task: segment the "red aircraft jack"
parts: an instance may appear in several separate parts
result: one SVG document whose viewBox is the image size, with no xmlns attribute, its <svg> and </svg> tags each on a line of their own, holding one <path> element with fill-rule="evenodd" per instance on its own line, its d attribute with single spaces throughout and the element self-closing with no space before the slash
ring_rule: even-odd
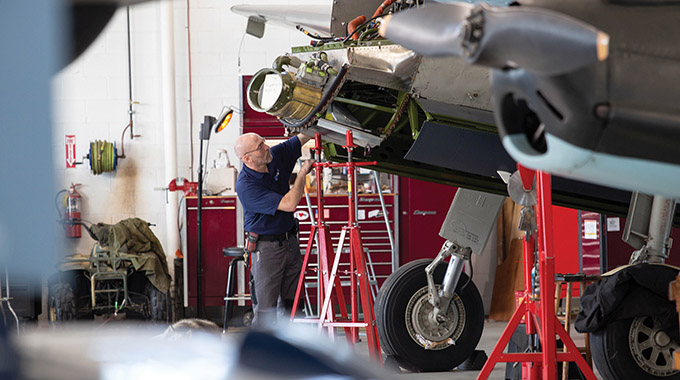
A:
<svg viewBox="0 0 680 380">
<path fill-rule="evenodd" d="M 370 290 L 359 226 L 356 221 L 355 207 L 357 200 L 355 173 L 356 167 L 373 165 L 377 162 L 352 162 L 352 151 L 357 147 L 353 142 L 352 132 L 348 130 L 346 134 L 346 143 L 344 147 L 348 153 L 348 161 L 344 163 L 321 163 L 321 134 L 315 134 L 315 153 L 316 161 L 314 165 L 316 176 L 317 202 L 316 224 L 312 225 L 299 279 L 291 318 L 292 322 L 316 323 L 320 329 L 328 328 L 330 337 L 334 336 L 334 328 L 343 327 L 349 343 L 357 342 L 358 328 L 365 327 L 370 358 L 375 362 L 382 363 L 381 354 L 375 319 L 372 295 Z M 328 227 L 324 219 L 324 205 L 321 179 L 323 167 L 346 167 L 348 172 L 348 200 L 349 214 L 348 225 L 343 227 L 331 270 L 329 266 L 330 258 L 332 254 L 332 244 Z M 320 289 L 322 307 L 318 319 L 295 318 L 312 249 L 318 233 L 318 264 L 317 279 Z M 339 263 L 345 239 L 349 235 L 350 270 L 351 320 L 349 319 L 342 289 L 338 274 Z M 340 318 L 336 319 L 332 303 L 334 293 L 340 312 Z M 359 293 L 362 305 L 363 321 L 359 321 L 357 293 Z"/>
<path fill-rule="evenodd" d="M 525 293 L 499 340 L 477 378 L 478 380 L 487 379 L 497 362 L 522 362 L 522 380 L 555 380 L 557 376 L 557 362 L 575 362 L 588 380 L 596 380 L 593 370 L 588 365 L 576 346 L 555 315 L 552 295 L 555 294 L 555 278 L 551 189 L 551 179 L 548 173 L 532 170 L 518 165 L 524 192 L 529 193 L 533 187 L 534 177 L 536 177 L 536 239 L 531 230 L 526 233 L 524 241 L 525 285 Z M 542 352 L 502 353 L 524 316 L 527 336 L 537 334 L 540 341 Z M 551 295 L 543 298 L 532 293 L 531 270 L 535 258 L 536 242 L 538 243 L 539 281 L 539 295 Z M 568 352 L 557 352 L 555 335 L 558 335 L 562 341 Z"/>
</svg>

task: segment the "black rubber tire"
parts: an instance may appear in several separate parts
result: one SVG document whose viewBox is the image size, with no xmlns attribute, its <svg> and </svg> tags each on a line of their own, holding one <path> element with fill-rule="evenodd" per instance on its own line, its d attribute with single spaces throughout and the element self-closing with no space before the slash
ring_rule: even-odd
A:
<svg viewBox="0 0 680 380">
<path fill-rule="evenodd" d="M 245 311 L 242 318 L 242 322 L 245 327 L 251 327 L 254 317 L 254 312 L 252 308 L 249 308 L 249 309 Z"/>
<path fill-rule="evenodd" d="M 465 325 L 455 344 L 440 350 L 427 350 L 413 340 L 410 335 L 407 328 L 406 310 L 411 297 L 427 285 L 424 268 L 431 263 L 431 259 L 422 259 L 409 262 L 390 275 L 381 288 L 377 298 L 376 307 L 376 318 L 381 348 L 386 354 L 394 356 L 400 366 L 411 371 L 428 372 L 438 372 L 451 370 L 467 359 L 474 351 L 481 337 L 484 321 L 484 312 L 482 300 L 475 285 L 471 282 L 461 291 L 462 286 L 468 282 L 468 276 L 463 272 L 455 291 L 462 302 L 466 317 Z M 446 270 L 446 265 L 439 265 L 434 271 L 434 279 L 436 284 L 441 284 Z"/>
<path fill-rule="evenodd" d="M 74 275 L 73 276 L 74 280 L 72 284 L 75 296 L 76 308 L 77 310 L 76 319 L 81 320 L 93 320 L 95 315 L 92 309 L 90 290 L 90 279 L 85 271 L 73 271 Z"/>
<path fill-rule="evenodd" d="M 404 363 L 398 358 L 392 355 L 385 355 L 383 363 L 383 367 L 388 373 L 397 374 L 401 374 Z"/>
<path fill-rule="evenodd" d="M 150 282 L 148 280 L 145 286 L 144 292 L 149 301 L 148 309 L 149 311 L 149 319 L 155 322 L 171 322 L 169 317 L 170 303 L 168 295 L 163 293 Z"/>
<path fill-rule="evenodd" d="M 594 364 L 604 380 L 657 380 L 661 379 L 666 380 L 680 380 L 680 372 L 666 376 L 658 376 L 647 372 L 637 363 L 632 354 L 629 342 L 629 337 L 632 325 L 635 320 L 649 317 L 638 317 L 636 318 L 618 320 L 608 323 L 605 327 L 591 334 L 590 342 L 592 355 Z"/>
<path fill-rule="evenodd" d="M 62 282 L 58 282 L 50 286 L 48 300 L 48 321 L 53 324 L 64 322 L 72 321 L 76 319 L 76 305 L 74 292 L 70 284 Z"/>
</svg>

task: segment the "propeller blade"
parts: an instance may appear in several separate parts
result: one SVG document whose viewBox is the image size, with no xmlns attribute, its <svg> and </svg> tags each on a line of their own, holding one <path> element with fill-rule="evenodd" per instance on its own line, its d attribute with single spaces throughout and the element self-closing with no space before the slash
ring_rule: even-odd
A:
<svg viewBox="0 0 680 380">
<path fill-rule="evenodd" d="M 566 73 L 607 58 L 609 45 L 609 35 L 581 21 L 559 13 L 543 9 L 523 6 L 491 8 L 484 5 L 474 7 L 467 4 L 432 4 L 423 8 L 397 13 L 382 23 L 381 32 L 385 37 L 423 55 L 430 56 L 461 56 L 471 63 L 499 69 L 510 67 L 518 67 L 539 75 L 554 75 Z"/>
</svg>

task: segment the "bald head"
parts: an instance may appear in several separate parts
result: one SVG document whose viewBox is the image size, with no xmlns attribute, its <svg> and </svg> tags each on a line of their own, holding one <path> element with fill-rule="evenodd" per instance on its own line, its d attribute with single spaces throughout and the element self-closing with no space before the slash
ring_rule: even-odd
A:
<svg viewBox="0 0 680 380">
<path fill-rule="evenodd" d="M 242 135 L 237 138 L 234 144 L 234 150 L 238 158 L 243 162 L 243 157 L 245 153 L 257 148 L 258 144 L 262 141 L 262 137 L 256 133 L 247 133 Z"/>
<path fill-rule="evenodd" d="M 248 133 L 238 137 L 235 142 L 234 147 L 235 152 L 243 164 L 253 170 L 260 172 L 268 172 L 267 164 L 271 162 L 273 158 L 271 154 L 269 146 L 266 143 L 264 138 L 255 133 Z"/>
</svg>

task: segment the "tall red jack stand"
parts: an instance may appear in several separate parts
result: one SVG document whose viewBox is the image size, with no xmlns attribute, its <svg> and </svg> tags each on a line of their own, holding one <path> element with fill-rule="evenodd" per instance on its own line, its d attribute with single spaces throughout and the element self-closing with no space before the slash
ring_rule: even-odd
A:
<svg viewBox="0 0 680 380">
<path fill-rule="evenodd" d="M 553 298 L 555 286 L 554 256 L 551 189 L 551 179 L 548 173 L 532 170 L 518 165 L 525 192 L 532 189 L 534 176 L 537 177 L 537 194 L 536 216 L 539 268 L 539 295 L 544 297 L 536 297 L 532 292 L 531 268 L 534 261 L 535 241 L 532 234 L 527 234 L 524 241 L 525 283 L 525 292 L 517 308 L 477 378 L 478 380 L 487 379 L 497 362 L 522 362 L 522 380 L 555 380 L 557 376 L 557 362 L 575 362 L 588 380 L 597 380 L 593 372 L 564 328 L 555 315 Z M 537 334 L 541 344 L 542 352 L 502 353 L 524 316 L 527 335 Z M 558 335 L 567 349 L 567 352 L 557 352 L 555 335 Z"/>
<path fill-rule="evenodd" d="M 348 342 L 355 342 L 358 335 L 357 328 L 365 326 L 370 357 L 375 361 L 381 362 L 381 357 L 374 312 L 372 296 L 370 291 L 360 232 L 355 213 L 356 195 L 355 171 L 357 166 L 375 165 L 377 162 L 366 162 L 360 163 L 352 162 L 352 152 L 355 147 L 351 131 L 347 131 L 345 148 L 348 152 L 348 163 L 320 163 L 321 151 L 321 134 L 315 134 L 315 149 L 317 161 L 314 165 L 316 173 L 317 201 L 317 211 L 316 224 L 312 226 L 299 280 L 291 318 L 295 322 L 318 323 L 319 329 L 328 327 L 329 335 L 333 336 L 333 328 L 344 327 Z M 329 230 L 324 221 L 322 183 L 322 167 L 346 167 L 348 171 L 348 196 L 349 216 L 348 225 L 343 228 L 334 259 L 332 271 L 328 271 L 329 255 L 333 250 Z M 312 247 L 317 233 L 319 237 L 318 246 L 318 254 L 319 266 L 317 275 L 323 302 L 318 319 L 303 319 L 294 317 L 297 310 Z M 338 275 L 338 268 L 345 237 L 349 232 L 350 266 L 351 322 L 348 318 L 343 292 Z M 332 305 L 333 292 L 335 293 L 342 317 L 336 321 Z M 357 289 L 359 291 L 364 315 L 363 322 L 358 321 Z"/>
</svg>

